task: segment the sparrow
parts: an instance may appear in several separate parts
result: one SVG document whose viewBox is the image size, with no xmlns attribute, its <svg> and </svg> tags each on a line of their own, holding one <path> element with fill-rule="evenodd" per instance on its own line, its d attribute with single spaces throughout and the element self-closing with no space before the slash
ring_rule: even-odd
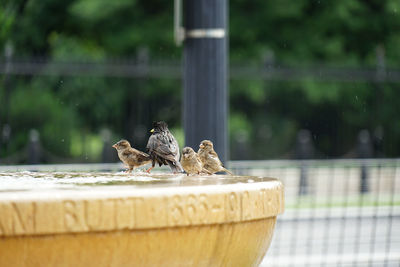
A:
<svg viewBox="0 0 400 267">
<path fill-rule="evenodd" d="M 180 155 L 178 143 L 175 138 L 170 132 L 167 124 L 163 121 L 158 122 L 153 122 L 153 128 L 150 132 L 152 133 L 148 140 L 147 147 L 146 147 L 152 161 L 152 166 L 146 171 L 149 172 L 154 167 L 157 162 L 160 166 L 164 165 L 168 165 L 170 167 L 171 171 L 175 173 L 184 171 L 179 161 Z"/>
<path fill-rule="evenodd" d="M 212 173 L 205 169 L 204 170 L 203 164 L 198 155 L 191 147 L 187 147 L 183 148 L 182 153 L 181 164 L 188 176 L 191 174 L 198 174 L 203 173 L 212 174 Z"/>
<path fill-rule="evenodd" d="M 126 140 L 120 140 L 120 141 L 113 145 L 112 147 L 113 147 L 117 150 L 118 154 L 119 157 L 122 162 L 128 166 L 128 169 L 125 171 L 128 173 L 132 172 L 133 169 L 137 167 L 147 164 L 151 162 L 151 159 L 149 155 L 141 151 L 135 149 L 131 147 L 130 143 Z"/>
<path fill-rule="evenodd" d="M 214 151 L 212 142 L 208 140 L 204 140 L 200 143 L 199 147 L 198 154 L 202 162 L 205 169 L 212 173 L 220 172 L 223 171 L 231 175 L 233 175 L 233 173 L 223 167 L 222 163 L 219 158 L 216 152 Z"/>
</svg>

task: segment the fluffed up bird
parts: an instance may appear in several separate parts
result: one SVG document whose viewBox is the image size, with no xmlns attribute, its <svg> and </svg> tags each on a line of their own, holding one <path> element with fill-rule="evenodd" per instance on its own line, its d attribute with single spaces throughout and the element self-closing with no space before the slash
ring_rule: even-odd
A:
<svg viewBox="0 0 400 267">
<path fill-rule="evenodd" d="M 194 174 L 202 174 L 200 173 L 213 174 L 207 170 L 203 168 L 203 164 L 198 155 L 191 147 L 187 147 L 183 148 L 182 153 L 181 164 L 187 175 Z"/>
<path fill-rule="evenodd" d="M 233 173 L 223 167 L 222 163 L 219 158 L 216 152 L 214 151 L 212 142 L 208 140 L 204 140 L 200 143 L 199 147 L 198 154 L 202 162 L 205 169 L 212 173 L 221 172 L 225 172 L 231 175 L 233 175 Z"/>
<path fill-rule="evenodd" d="M 128 169 L 125 171 L 128 173 L 132 172 L 135 168 L 147 164 L 151 162 L 151 158 L 148 154 L 138 150 L 131 147 L 130 143 L 126 140 L 120 140 L 120 141 L 113 145 L 112 147 L 113 147 L 117 150 L 118 154 L 119 157 L 122 162 L 127 165 Z"/>
<path fill-rule="evenodd" d="M 147 145 L 147 149 L 152 161 L 152 167 L 147 170 L 148 173 L 155 165 L 157 162 L 160 166 L 164 165 L 168 165 L 170 167 L 171 171 L 175 173 L 184 171 L 179 161 L 180 157 L 179 148 L 178 143 L 174 137 L 170 132 L 167 124 L 163 121 L 159 122 L 153 122 L 153 129 L 150 131 L 152 134 L 149 138 Z"/>
</svg>

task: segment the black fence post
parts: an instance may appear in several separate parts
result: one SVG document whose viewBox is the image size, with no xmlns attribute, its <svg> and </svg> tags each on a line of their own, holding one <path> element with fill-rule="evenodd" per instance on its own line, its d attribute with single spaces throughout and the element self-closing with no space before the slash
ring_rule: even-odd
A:
<svg viewBox="0 0 400 267">
<path fill-rule="evenodd" d="M 4 90 L 3 95 L 3 99 L 0 100 L 0 128 L 1 132 L 0 141 L 0 154 L 4 149 L 7 153 L 8 148 L 11 130 L 10 123 L 10 105 L 11 83 L 11 79 L 10 75 L 12 72 L 12 60 L 14 51 L 13 46 L 11 41 L 7 41 L 5 45 L 4 53 L 5 63 L 3 85 Z"/>
<path fill-rule="evenodd" d="M 184 53 L 184 81 L 183 114 L 185 134 L 185 144 L 197 150 L 200 142 L 204 139 L 212 140 L 214 144 L 214 148 L 222 161 L 226 161 L 228 157 L 227 124 L 227 115 L 228 111 L 227 96 L 227 42 L 226 38 L 227 18 L 227 0 L 197 0 L 195 1 L 186 1 L 184 7 L 184 26 L 185 30 Z"/>
<path fill-rule="evenodd" d="M 371 158 L 373 155 L 373 147 L 370 134 L 368 130 L 365 129 L 360 131 L 358 135 L 357 146 L 357 154 L 358 158 L 364 159 Z M 368 169 L 365 162 L 363 161 L 361 165 L 360 190 L 361 193 L 366 193 L 369 191 L 368 180 Z"/>
<path fill-rule="evenodd" d="M 313 158 L 315 150 L 313 145 L 312 138 L 310 131 L 305 129 L 301 129 L 297 135 L 295 151 L 295 158 L 301 160 L 300 173 L 299 195 L 304 195 L 309 193 L 308 186 L 308 163 L 304 160 Z"/>
<path fill-rule="evenodd" d="M 41 163 L 42 157 L 40 141 L 40 136 L 39 132 L 35 129 L 31 129 L 29 133 L 29 141 L 27 149 L 28 154 L 27 163 L 30 164 L 37 164 Z"/>
</svg>

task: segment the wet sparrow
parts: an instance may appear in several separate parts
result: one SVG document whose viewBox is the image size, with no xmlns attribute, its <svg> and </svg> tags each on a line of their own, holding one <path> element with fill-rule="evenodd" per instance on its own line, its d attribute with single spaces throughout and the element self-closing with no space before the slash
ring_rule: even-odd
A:
<svg viewBox="0 0 400 267">
<path fill-rule="evenodd" d="M 128 169 L 127 168 L 126 172 L 131 173 L 134 168 L 147 164 L 151 162 L 151 159 L 149 155 L 141 151 L 135 149 L 131 147 L 130 143 L 126 140 L 120 140 L 120 141 L 113 145 L 112 147 L 113 147 L 117 150 L 120 160 L 127 165 Z"/>
<path fill-rule="evenodd" d="M 212 173 L 203 168 L 203 164 L 200 159 L 197 153 L 190 147 L 187 147 L 183 148 L 182 153 L 181 164 L 187 175 L 192 174 L 199 174 L 203 173 L 212 174 Z"/>
<path fill-rule="evenodd" d="M 182 172 L 184 171 L 179 161 L 180 158 L 179 147 L 177 142 L 173 135 L 169 131 L 167 123 L 162 121 L 158 122 L 154 122 L 153 125 L 154 128 L 150 131 L 152 134 L 149 138 L 147 145 L 147 149 L 152 161 L 152 167 L 147 170 L 148 173 L 158 162 L 159 166 L 168 165 L 173 173 Z"/>
<path fill-rule="evenodd" d="M 208 140 L 203 140 L 199 146 L 198 154 L 202 162 L 205 169 L 212 173 L 221 172 L 225 172 L 231 175 L 234 175 L 230 171 L 223 167 L 222 162 L 220 161 L 218 156 L 216 152 L 214 151 L 212 142 Z"/>
</svg>

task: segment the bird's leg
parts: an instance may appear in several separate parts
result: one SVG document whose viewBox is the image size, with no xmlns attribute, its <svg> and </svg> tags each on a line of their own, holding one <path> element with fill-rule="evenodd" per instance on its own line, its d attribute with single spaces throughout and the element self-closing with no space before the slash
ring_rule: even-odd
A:
<svg viewBox="0 0 400 267">
<path fill-rule="evenodd" d="M 148 173 L 150 173 L 150 171 L 155 167 L 151 167 L 145 171 Z"/>
<path fill-rule="evenodd" d="M 125 165 L 124 163 L 124 167 L 127 168 L 122 172 L 127 173 L 128 172 L 130 167 L 128 166 L 130 165 Z"/>
</svg>

